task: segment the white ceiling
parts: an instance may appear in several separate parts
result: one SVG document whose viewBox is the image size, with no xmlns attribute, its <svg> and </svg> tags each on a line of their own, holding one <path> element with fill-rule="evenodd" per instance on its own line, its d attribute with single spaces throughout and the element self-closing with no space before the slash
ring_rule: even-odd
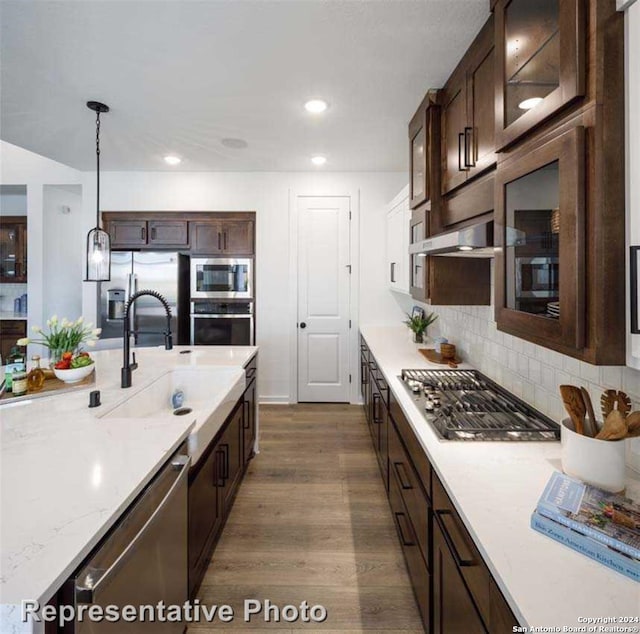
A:
<svg viewBox="0 0 640 634">
<path fill-rule="evenodd" d="M 104 101 L 112 111 L 102 116 L 102 168 L 109 170 L 176 170 L 165 165 L 161 157 L 170 151 L 185 157 L 178 170 L 296 171 L 314 169 L 308 158 L 317 152 L 327 155 L 326 171 L 368 171 L 405 170 L 407 166 L 406 125 L 427 89 L 441 86 L 489 14 L 488 0 L 59 0 L 3 0 L 1 5 L 0 138 L 79 169 L 90 170 L 95 166 L 94 114 L 85 107 L 86 100 Z M 303 110 L 302 103 L 313 95 L 327 98 L 331 107 L 323 117 L 312 117 Z M 246 149 L 228 149 L 220 143 L 224 137 L 242 138 L 249 144 Z"/>
</svg>

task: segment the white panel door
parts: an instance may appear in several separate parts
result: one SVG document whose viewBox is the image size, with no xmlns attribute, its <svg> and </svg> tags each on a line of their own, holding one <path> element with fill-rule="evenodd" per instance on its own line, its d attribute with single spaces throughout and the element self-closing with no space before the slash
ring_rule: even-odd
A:
<svg viewBox="0 0 640 634">
<path fill-rule="evenodd" d="M 349 320 L 350 298 L 350 197 L 299 197 L 297 206 L 298 216 L 298 402 L 349 402 Z"/>
</svg>

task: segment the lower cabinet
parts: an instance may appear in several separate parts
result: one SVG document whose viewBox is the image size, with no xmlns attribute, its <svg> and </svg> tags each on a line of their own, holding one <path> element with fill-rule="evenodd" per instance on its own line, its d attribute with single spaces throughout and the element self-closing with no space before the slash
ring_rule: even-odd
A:
<svg viewBox="0 0 640 634">
<path fill-rule="evenodd" d="M 195 597 L 211 559 L 212 553 L 229 514 L 248 463 L 254 455 L 257 416 L 256 381 L 257 362 L 255 358 L 246 366 L 247 387 L 231 413 L 202 456 L 192 468 L 189 477 L 189 519 L 188 552 L 189 574 L 189 598 Z"/>
<path fill-rule="evenodd" d="M 454 549 L 449 547 L 448 543 L 438 522 L 434 522 L 433 533 L 433 554 L 434 558 L 433 593 L 434 608 L 433 613 L 433 632 L 440 634 L 487 634 L 487 630 L 482 622 L 460 573 L 459 566 L 464 563 Z"/>
<path fill-rule="evenodd" d="M 513 632 L 518 623 L 428 459 L 426 454 L 393 393 L 389 388 L 365 341 L 361 337 L 361 386 L 367 420 L 379 462 L 386 459 L 386 467 L 381 470 L 388 493 L 389 503 L 425 631 L 440 634 L 505 634 Z"/>
</svg>

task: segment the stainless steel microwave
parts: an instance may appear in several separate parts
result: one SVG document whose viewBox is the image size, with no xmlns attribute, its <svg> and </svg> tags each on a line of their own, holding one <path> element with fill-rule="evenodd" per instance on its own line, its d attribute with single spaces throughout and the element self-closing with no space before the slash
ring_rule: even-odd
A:
<svg viewBox="0 0 640 634">
<path fill-rule="evenodd" d="M 244 298 L 249 299 L 253 298 L 253 280 L 252 259 L 246 258 L 241 259 L 233 258 L 192 258 L 190 270 L 190 299 Z"/>
</svg>

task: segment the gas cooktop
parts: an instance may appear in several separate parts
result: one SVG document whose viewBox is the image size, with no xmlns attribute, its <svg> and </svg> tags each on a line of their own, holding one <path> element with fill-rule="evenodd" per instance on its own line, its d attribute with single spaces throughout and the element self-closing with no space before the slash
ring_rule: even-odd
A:
<svg viewBox="0 0 640 634">
<path fill-rule="evenodd" d="M 400 378 L 427 420 L 442 439 L 470 441 L 553 441 L 560 439 L 560 427 L 555 423 L 511 394 L 476 370 L 403 370 Z"/>
</svg>

